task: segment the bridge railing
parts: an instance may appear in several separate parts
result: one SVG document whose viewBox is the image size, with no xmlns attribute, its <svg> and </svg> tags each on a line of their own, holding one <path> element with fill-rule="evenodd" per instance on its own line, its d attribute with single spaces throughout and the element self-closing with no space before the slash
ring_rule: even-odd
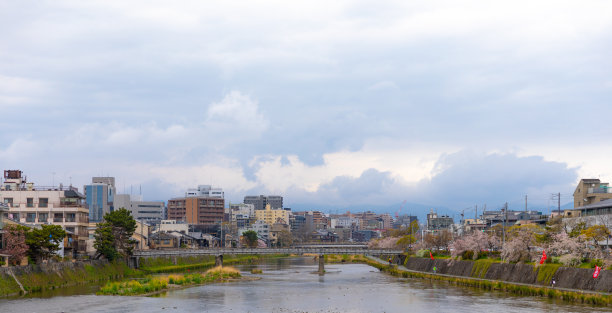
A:
<svg viewBox="0 0 612 313">
<path fill-rule="evenodd" d="M 179 249 L 157 250 L 138 250 L 134 251 L 134 256 L 138 257 L 157 256 L 181 256 L 204 255 L 221 255 L 244 254 L 250 254 L 254 255 L 261 254 L 400 254 L 404 251 L 393 249 L 372 249 L 337 247 L 320 247 L 316 248 L 219 248 L 197 249 Z"/>
</svg>

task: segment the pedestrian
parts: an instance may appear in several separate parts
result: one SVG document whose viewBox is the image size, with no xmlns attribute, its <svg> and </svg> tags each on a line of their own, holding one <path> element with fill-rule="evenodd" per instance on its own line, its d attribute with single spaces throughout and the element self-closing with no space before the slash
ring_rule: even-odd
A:
<svg viewBox="0 0 612 313">
<path fill-rule="evenodd" d="M 433 268 L 433 273 L 435 274 L 437 269 L 435 265 Z"/>
<path fill-rule="evenodd" d="M 552 286 L 554 289 L 556 282 L 556 281 L 554 277 L 552 279 Z"/>
<path fill-rule="evenodd" d="M 392 259 L 390 258 L 388 258 L 389 265 L 391 266 L 392 264 Z"/>
</svg>

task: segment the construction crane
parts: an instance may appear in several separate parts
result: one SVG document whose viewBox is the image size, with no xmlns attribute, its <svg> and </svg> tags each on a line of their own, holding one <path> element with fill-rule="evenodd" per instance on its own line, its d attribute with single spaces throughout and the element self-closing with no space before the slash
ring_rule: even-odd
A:
<svg viewBox="0 0 612 313">
<path fill-rule="evenodd" d="M 400 206 L 401 207 L 397 210 L 399 211 L 396 211 L 395 216 L 397 220 L 399 217 L 399 213 L 400 213 L 402 208 L 404 207 L 407 202 L 405 199 Z"/>
</svg>

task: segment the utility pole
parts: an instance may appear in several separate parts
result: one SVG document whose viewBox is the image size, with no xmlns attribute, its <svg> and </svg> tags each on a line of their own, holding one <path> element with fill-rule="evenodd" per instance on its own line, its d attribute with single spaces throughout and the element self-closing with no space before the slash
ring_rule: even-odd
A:
<svg viewBox="0 0 612 313">
<path fill-rule="evenodd" d="M 528 210 L 528 197 L 529 196 L 525 195 L 525 212 L 529 211 Z"/>
<path fill-rule="evenodd" d="M 502 210 L 503 219 L 502 230 L 503 237 L 502 238 L 502 247 L 505 243 L 505 228 L 507 217 L 507 212 L 508 206 L 507 202 L 506 202 L 503 209 Z"/>
<path fill-rule="evenodd" d="M 561 215 L 560 206 L 560 198 L 561 194 L 559 193 L 555 194 L 552 194 L 552 200 L 555 200 L 555 197 L 557 201 L 558 199 L 558 212 L 559 216 Z"/>
</svg>

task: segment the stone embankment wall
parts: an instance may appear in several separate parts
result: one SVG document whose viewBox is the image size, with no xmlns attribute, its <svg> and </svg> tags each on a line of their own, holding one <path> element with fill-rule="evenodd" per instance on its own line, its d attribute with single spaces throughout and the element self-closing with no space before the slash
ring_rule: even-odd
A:
<svg viewBox="0 0 612 313">
<path fill-rule="evenodd" d="M 425 258 L 412 257 L 405 261 L 405 267 L 409 270 L 432 273 L 434 265 L 436 268 L 436 273 L 467 277 L 488 279 L 508 282 L 529 284 L 545 286 L 550 286 L 550 278 L 554 277 L 556 282 L 555 287 L 604 292 L 612 293 L 612 272 L 607 270 L 602 270 L 598 278 L 594 279 L 592 276 L 594 271 L 593 269 L 574 268 L 560 267 L 556 268 L 549 265 L 541 266 L 536 266 L 529 264 L 492 263 L 488 264 L 479 263 L 474 261 L 468 261 L 445 259 L 437 259 L 433 260 Z M 550 273 L 539 273 L 546 270 Z"/>
</svg>

